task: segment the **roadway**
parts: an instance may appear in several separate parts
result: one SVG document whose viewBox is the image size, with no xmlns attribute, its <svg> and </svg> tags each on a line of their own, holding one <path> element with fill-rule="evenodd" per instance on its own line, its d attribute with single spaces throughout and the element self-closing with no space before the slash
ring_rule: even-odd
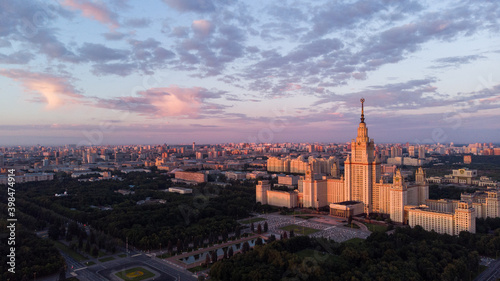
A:
<svg viewBox="0 0 500 281">
<path fill-rule="evenodd" d="M 492 261 L 489 265 L 488 268 L 475 278 L 474 281 L 494 281 L 500 278 L 500 260 L 494 260 L 496 261 Z"/>
</svg>

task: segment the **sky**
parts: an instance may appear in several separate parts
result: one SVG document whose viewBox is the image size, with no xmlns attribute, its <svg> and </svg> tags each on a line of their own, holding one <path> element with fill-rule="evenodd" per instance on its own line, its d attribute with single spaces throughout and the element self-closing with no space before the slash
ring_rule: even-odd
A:
<svg viewBox="0 0 500 281">
<path fill-rule="evenodd" d="M 214 143 L 345 142 L 355 138 L 360 116 L 360 99 L 365 98 L 365 118 L 370 136 L 377 143 L 409 142 L 414 143 L 450 143 L 500 142 L 500 1 L 399 1 L 395 0 L 331 1 L 144 0 L 86 0 L 20 1 L 0 0 L 0 145 L 46 145 L 77 144 L 81 145 Z"/>
</svg>

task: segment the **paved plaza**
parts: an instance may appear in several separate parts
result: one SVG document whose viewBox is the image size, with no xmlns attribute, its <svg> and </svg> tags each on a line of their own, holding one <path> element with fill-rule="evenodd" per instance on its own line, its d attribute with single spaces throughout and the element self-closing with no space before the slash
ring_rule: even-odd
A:
<svg viewBox="0 0 500 281">
<path fill-rule="evenodd" d="M 345 219 L 336 218 L 322 215 L 318 215 L 313 218 L 307 220 L 302 218 L 291 216 L 275 214 L 266 214 L 264 215 L 259 215 L 258 217 L 266 219 L 268 226 L 268 234 L 274 234 L 279 237 L 279 235 L 284 233 L 285 231 L 280 228 L 293 224 L 319 230 L 320 231 L 308 236 L 313 237 L 319 237 L 328 238 L 338 242 L 343 242 L 355 238 L 360 238 L 365 239 L 372 233 L 365 230 L 348 228 L 344 226 L 345 222 L 341 222 Z M 259 223 L 263 225 L 265 221 L 264 221 L 254 223 L 255 229 Z"/>
</svg>

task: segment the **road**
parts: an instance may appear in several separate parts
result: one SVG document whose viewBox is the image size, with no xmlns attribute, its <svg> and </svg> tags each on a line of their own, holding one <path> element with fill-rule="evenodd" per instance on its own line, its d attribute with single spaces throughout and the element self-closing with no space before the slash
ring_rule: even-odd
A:
<svg viewBox="0 0 500 281">
<path fill-rule="evenodd" d="M 494 281 L 498 279 L 496 278 L 500 278 L 500 260 L 496 260 L 492 262 L 491 262 L 487 269 L 484 271 L 473 280 L 475 281 Z"/>
</svg>

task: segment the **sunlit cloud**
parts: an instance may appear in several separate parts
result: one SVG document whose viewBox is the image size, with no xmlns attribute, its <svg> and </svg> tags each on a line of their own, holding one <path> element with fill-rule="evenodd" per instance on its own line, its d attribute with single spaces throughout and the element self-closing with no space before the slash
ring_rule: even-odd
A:
<svg viewBox="0 0 500 281">
<path fill-rule="evenodd" d="M 207 100 L 220 98 L 223 93 L 210 91 L 204 88 L 199 87 L 187 88 L 182 88 L 174 85 L 167 87 L 149 89 L 144 91 L 138 92 L 136 96 L 121 97 L 110 99 L 98 99 L 94 106 L 119 110 L 134 112 L 147 116 L 188 118 L 197 118 L 207 111 L 220 110 L 219 106 Z"/>
<path fill-rule="evenodd" d="M 77 10 L 81 11 L 82 15 L 87 18 L 92 19 L 107 25 L 113 29 L 119 27 L 117 19 L 117 14 L 111 11 L 105 4 L 101 2 L 97 2 L 82 0 L 63 0 L 62 5 L 69 8 L 73 10 Z"/>
<path fill-rule="evenodd" d="M 209 35 L 213 30 L 213 26 L 211 22 L 207 20 L 194 20 L 192 24 L 192 28 L 195 34 L 196 34 L 201 37 L 205 37 Z"/>
<path fill-rule="evenodd" d="M 68 77 L 65 77 L 42 73 L 36 73 L 15 69 L 8 70 L 4 69 L 0 69 L 0 75 L 6 77 L 10 78 L 21 83 L 26 92 L 35 96 L 30 100 L 37 102 L 41 102 L 46 104 L 46 109 L 51 110 L 59 107 L 65 104 L 79 102 L 83 97 L 73 86 L 70 82 Z"/>
</svg>

